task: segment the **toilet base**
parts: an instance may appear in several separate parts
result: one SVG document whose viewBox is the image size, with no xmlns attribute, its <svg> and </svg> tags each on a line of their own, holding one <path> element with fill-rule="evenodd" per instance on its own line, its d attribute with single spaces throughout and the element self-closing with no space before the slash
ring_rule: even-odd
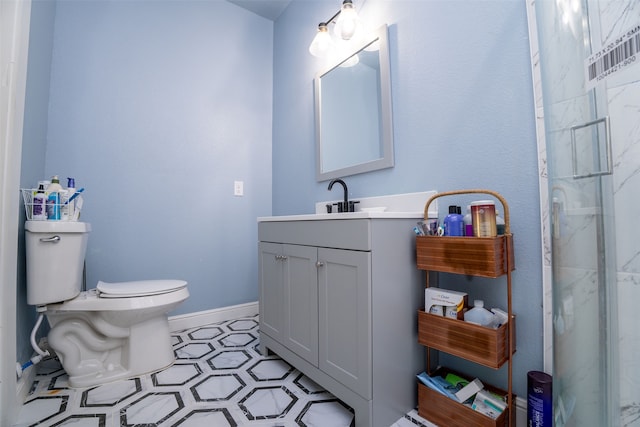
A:
<svg viewBox="0 0 640 427">
<path fill-rule="evenodd" d="M 93 373 L 82 376 L 69 376 L 69 386 L 72 388 L 89 388 L 121 380 L 125 380 L 138 377 L 142 375 L 156 373 L 172 366 L 174 363 L 173 361 L 169 364 L 160 368 L 135 373 L 125 369 L 121 366 L 115 367 L 110 371 L 108 370 L 97 373 Z"/>
<path fill-rule="evenodd" d="M 171 337 L 166 313 L 127 327 L 115 326 L 106 317 L 114 313 L 96 312 L 77 312 L 75 313 L 48 313 L 47 317 L 52 326 L 48 338 L 49 345 L 57 354 L 63 367 L 69 376 L 69 386 L 75 388 L 87 388 L 119 380 L 131 378 L 165 369 L 174 363 L 175 357 L 171 342 Z"/>
</svg>

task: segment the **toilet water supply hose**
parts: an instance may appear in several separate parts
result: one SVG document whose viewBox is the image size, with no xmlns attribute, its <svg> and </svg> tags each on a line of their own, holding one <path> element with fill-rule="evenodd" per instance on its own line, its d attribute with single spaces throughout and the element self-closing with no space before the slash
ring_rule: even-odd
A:
<svg viewBox="0 0 640 427">
<path fill-rule="evenodd" d="M 30 340 L 32 347 L 37 354 L 34 356 L 27 362 L 22 365 L 18 362 L 16 365 L 16 372 L 19 379 L 25 370 L 30 366 L 34 365 L 38 363 L 45 357 L 51 355 L 47 350 L 43 350 L 37 345 L 35 337 L 36 333 L 40 326 L 44 317 L 43 312 L 40 312 L 36 322 L 33 328 L 30 336 Z"/>
</svg>

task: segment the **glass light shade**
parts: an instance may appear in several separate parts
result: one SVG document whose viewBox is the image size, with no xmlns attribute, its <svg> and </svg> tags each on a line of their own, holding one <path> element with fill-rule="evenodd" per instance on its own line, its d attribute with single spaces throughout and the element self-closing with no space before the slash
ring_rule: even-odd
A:
<svg viewBox="0 0 640 427">
<path fill-rule="evenodd" d="M 320 24 L 317 33 L 309 47 L 309 52 L 314 56 L 321 58 L 326 57 L 332 48 L 333 43 L 330 35 L 327 29 L 326 24 Z"/>
<path fill-rule="evenodd" d="M 353 5 L 350 1 L 345 1 L 342 6 L 341 11 L 337 19 L 334 29 L 334 33 L 339 37 L 345 40 L 349 40 L 353 37 L 357 35 L 362 25 L 357 13 Z"/>
</svg>

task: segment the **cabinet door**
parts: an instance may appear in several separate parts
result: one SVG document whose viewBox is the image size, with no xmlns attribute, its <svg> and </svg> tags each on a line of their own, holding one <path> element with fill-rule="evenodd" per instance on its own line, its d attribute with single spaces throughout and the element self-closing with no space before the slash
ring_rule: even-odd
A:
<svg viewBox="0 0 640 427">
<path fill-rule="evenodd" d="M 283 312 L 284 308 L 283 261 L 283 245 L 279 244 L 259 242 L 259 279 L 260 283 L 259 306 L 259 323 L 260 331 L 265 333 L 274 339 L 282 341 L 284 334 L 284 321 Z"/>
<path fill-rule="evenodd" d="M 284 345 L 288 348 L 314 365 L 318 367 L 318 312 L 317 255 L 318 251 L 316 247 L 296 245 L 284 245 L 284 254 L 286 258 L 284 264 Z"/>
<path fill-rule="evenodd" d="M 318 261 L 322 264 L 318 269 L 319 292 L 319 357 L 319 368 L 366 399 L 372 399 L 372 361 L 371 300 L 371 252 L 366 252 L 320 248 L 318 252 Z"/>
</svg>

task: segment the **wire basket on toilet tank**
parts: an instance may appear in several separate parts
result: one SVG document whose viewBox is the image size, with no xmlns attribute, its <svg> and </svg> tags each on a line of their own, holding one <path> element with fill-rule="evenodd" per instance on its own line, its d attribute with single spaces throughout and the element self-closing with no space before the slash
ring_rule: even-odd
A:
<svg viewBox="0 0 640 427">
<path fill-rule="evenodd" d="M 38 188 L 21 189 L 22 196 L 27 220 L 43 220 L 78 221 L 83 204 L 83 200 L 81 193 L 85 190 L 82 188 L 76 191 L 72 188 L 66 189 L 56 192 L 49 192 L 41 186 Z"/>
</svg>

